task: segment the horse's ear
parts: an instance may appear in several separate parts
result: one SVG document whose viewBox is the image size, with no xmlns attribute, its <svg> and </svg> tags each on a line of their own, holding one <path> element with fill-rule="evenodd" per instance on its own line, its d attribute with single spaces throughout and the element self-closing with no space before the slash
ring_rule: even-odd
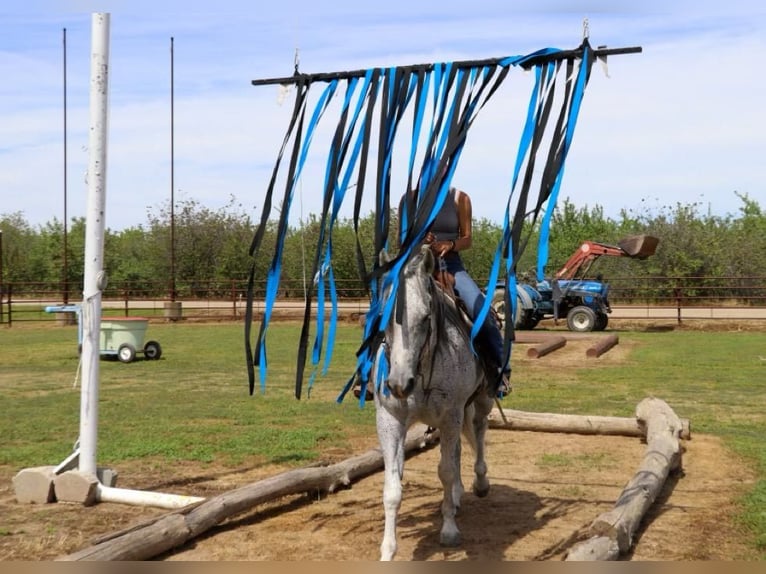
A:
<svg viewBox="0 0 766 574">
<path fill-rule="evenodd" d="M 379 265 L 383 266 L 384 265 L 391 261 L 391 258 L 386 249 L 382 249 L 379 254 Z"/>
<path fill-rule="evenodd" d="M 434 271 L 436 264 L 435 258 L 431 249 L 429 245 L 422 245 L 421 248 L 421 252 L 423 256 L 422 260 L 422 264 L 424 268 L 426 274 L 431 275 Z"/>
</svg>

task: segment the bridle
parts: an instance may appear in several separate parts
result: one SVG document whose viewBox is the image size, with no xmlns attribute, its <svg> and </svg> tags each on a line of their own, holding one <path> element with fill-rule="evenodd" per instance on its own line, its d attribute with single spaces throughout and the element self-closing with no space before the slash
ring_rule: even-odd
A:
<svg viewBox="0 0 766 574">
<path fill-rule="evenodd" d="M 440 329 L 444 316 L 444 302 L 443 297 L 439 296 L 439 290 L 433 277 L 429 276 L 427 280 L 427 292 L 430 307 L 429 320 L 423 344 L 418 352 L 418 358 L 416 368 L 418 383 L 422 384 L 426 398 L 430 395 L 435 363 L 434 357 L 440 334 Z M 401 318 L 403 314 L 403 305 L 405 304 L 404 289 L 401 289 L 397 295 L 396 310 L 397 323 L 401 324 Z M 386 345 L 387 358 L 390 362 L 390 345 Z M 391 333 L 386 333 L 387 338 L 391 338 Z"/>
</svg>

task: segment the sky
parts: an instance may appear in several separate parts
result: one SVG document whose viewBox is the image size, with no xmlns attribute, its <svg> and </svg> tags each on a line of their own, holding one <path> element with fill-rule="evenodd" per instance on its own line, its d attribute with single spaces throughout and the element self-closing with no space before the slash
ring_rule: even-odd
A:
<svg viewBox="0 0 766 574">
<path fill-rule="evenodd" d="M 442 0 L 366 2 L 356 0 L 255 2 L 250 0 L 120 1 L 31 0 L 1 4 L 0 54 L 0 216 L 19 213 L 33 226 L 86 215 L 92 13 L 109 13 L 109 80 L 105 224 L 113 231 L 143 225 L 171 201 L 192 201 L 214 211 L 234 206 L 259 221 L 266 189 L 291 112 L 291 93 L 281 94 L 278 86 L 253 86 L 251 80 L 292 75 L 297 56 L 300 72 L 324 72 L 525 54 L 546 47 L 572 49 L 581 45 L 585 21 L 591 45 L 613 48 L 641 46 L 641 53 L 609 57 L 607 70 L 594 65 L 559 193 L 578 207 L 602 207 L 606 216 L 618 218 L 622 212 L 651 215 L 677 205 L 696 205 L 702 214 L 738 215 L 744 194 L 766 209 L 766 112 L 762 103 L 766 86 L 762 69 L 766 52 L 766 4 L 740 0 L 649 0 L 631 3 L 608 0 L 481 0 L 471 3 Z M 471 194 L 475 217 L 501 222 L 529 89 L 530 75 L 517 70 L 485 108 L 471 133 L 453 183 Z M 321 210 L 321 180 L 327 147 L 317 146 L 298 188 L 291 219 L 295 222 Z"/>
</svg>

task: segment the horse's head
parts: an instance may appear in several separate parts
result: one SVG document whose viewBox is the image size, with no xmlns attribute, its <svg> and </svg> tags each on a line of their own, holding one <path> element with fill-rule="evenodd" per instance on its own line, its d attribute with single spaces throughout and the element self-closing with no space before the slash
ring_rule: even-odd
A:
<svg viewBox="0 0 766 574">
<path fill-rule="evenodd" d="M 413 391 L 421 365 L 422 353 L 427 352 L 432 329 L 433 312 L 432 308 L 433 286 L 431 277 L 435 266 L 435 259 L 429 247 L 425 245 L 403 269 L 398 292 L 390 294 L 396 298 L 396 308 L 394 316 L 387 329 L 386 336 L 390 354 L 390 367 L 387 385 L 394 396 L 398 398 L 405 398 Z"/>
</svg>

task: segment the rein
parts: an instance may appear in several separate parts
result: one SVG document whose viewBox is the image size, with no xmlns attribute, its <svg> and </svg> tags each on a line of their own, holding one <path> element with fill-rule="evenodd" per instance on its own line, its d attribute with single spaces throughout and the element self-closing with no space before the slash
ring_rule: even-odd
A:
<svg viewBox="0 0 766 574">
<path fill-rule="evenodd" d="M 437 289 L 435 280 L 431 277 L 428 278 L 428 292 L 430 297 L 431 319 L 428 326 L 428 330 L 424 344 L 421 348 L 418 361 L 418 374 L 421 380 L 424 390 L 426 398 L 429 396 L 431 383 L 433 378 L 434 364 L 433 360 L 436 348 L 438 344 L 440 327 L 443 323 L 444 312 L 443 308 L 444 304 L 443 298 L 437 296 Z M 424 373 L 428 370 L 428 378 L 424 379 Z"/>
</svg>

